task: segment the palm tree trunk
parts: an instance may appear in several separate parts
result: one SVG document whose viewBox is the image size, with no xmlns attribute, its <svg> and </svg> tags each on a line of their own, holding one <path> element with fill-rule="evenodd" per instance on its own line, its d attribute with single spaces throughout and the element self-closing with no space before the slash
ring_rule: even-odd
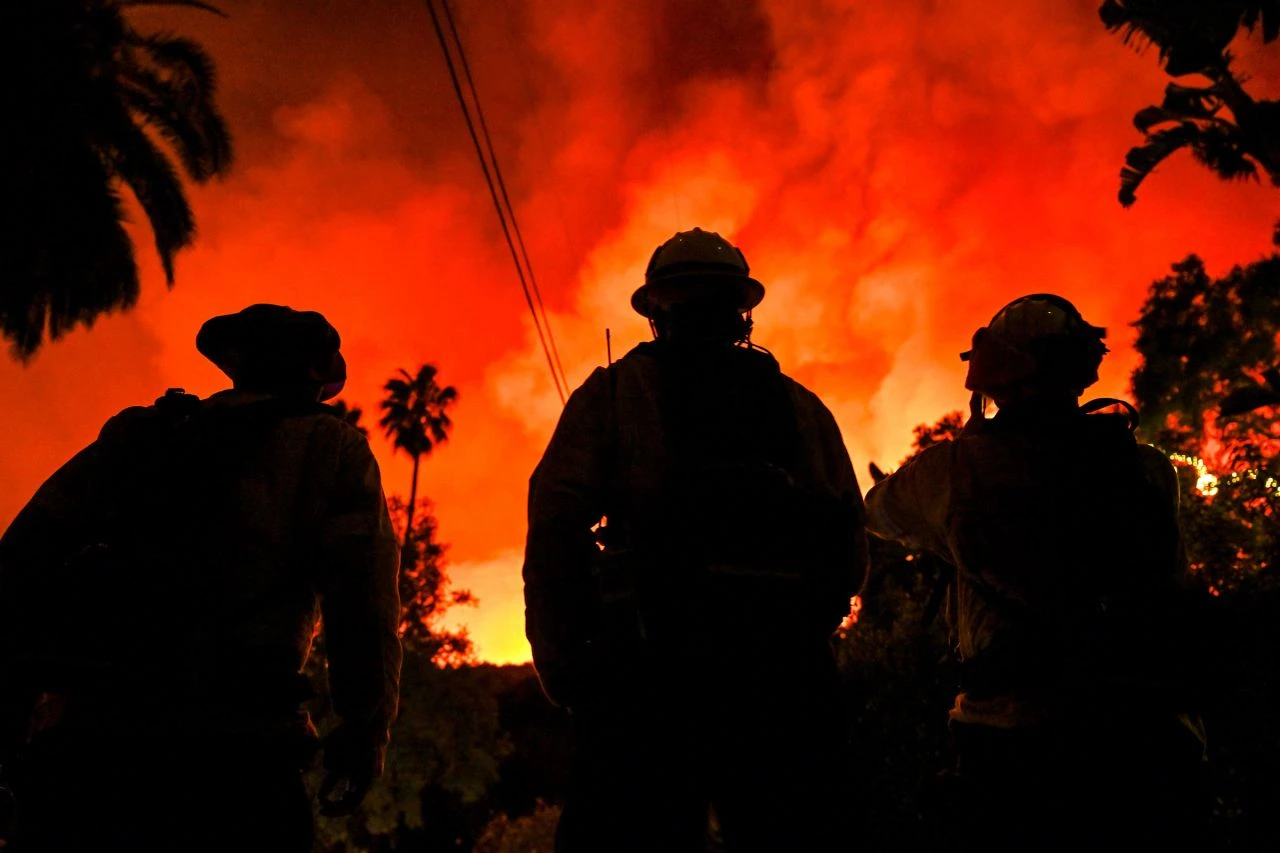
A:
<svg viewBox="0 0 1280 853">
<path fill-rule="evenodd" d="M 413 463 L 410 496 L 406 516 L 406 524 L 402 551 L 407 552 L 412 534 L 418 484 L 420 455 L 416 453 L 413 457 Z"/>
</svg>

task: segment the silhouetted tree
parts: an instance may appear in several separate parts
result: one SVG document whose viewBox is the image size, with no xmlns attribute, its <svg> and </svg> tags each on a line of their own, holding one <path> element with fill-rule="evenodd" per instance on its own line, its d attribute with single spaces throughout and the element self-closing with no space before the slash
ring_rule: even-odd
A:
<svg viewBox="0 0 1280 853">
<path fill-rule="evenodd" d="M 356 429 L 362 435 L 368 438 L 368 430 L 361 422 L 363 415 L 362 407 L 348 405 L 345 400 L 338 400 L 330 404 L 336 415 L 349 425 Z"/>
<path fill-rule="evenodd" d="M 394 496 L 387 500 L 393 524 L 404 531 L 399 582 L 401 613 L 399 630 L 402 640 L 416 652 L 444 665 L 458 665 L 472 661 L 472 645 L 465 630 L 450 632 L 441 628 L 441 619 L 451 606 L 476 605 L 476 600 L 469 590 L 452 590 L 443 564 L 447 545 L 437 541 L 438 523 L 428 506 L 425 513 L 417 516 L 409 529 L 409 515 L 404 501 Z M 360 424 L 363 411 L 340 400 L 330 404 L 335 414 L 367 437 L 367 430 Z"/>
<path fill-rule="evenodd" d="M 472 661 L 472 645 L 465 630 L 447 631 L 442 627 L 442 619 L 452 606 L 476 605 L 476 599 L 469 590 L 453 590 L 444 565 L 444 556 L 447 546 L 436 539 L 438 524 L 428 505 L 425 512 L 421 513 L 406 536 L 401 565 L 399 587 L 401 602 L 400 634 L 405 645 L 439 664 L 455 666 Z M 407 524 L 407 511 L 403 501 L 394 497 L 388 500 L 393 522 L 398 526 Z"/>
<path fill-rule="evenodd" d="M 406 515 L 404 548 L 409 548 L 410 533 L 413 529 L 421 457 L 430 453 L 435 446 L 447 440 L 452 424 L 448 411 L 457 399 L 457 391 L 451 386 L 440 387 L 436 382 L 437 370 L 435 365 L 424 363 L 413 376 L 401 368 L 399 377 L 392 378 L 383 386 L 387 396 L 380 403 L 383 415 L 379 422 L 394 447 L 409 454 L 413 462 L 411 488 Z"/>
<path fill-rule="evenodd" d="M 1144 435 L 1175 456 L 1183 484 L 1179 519 L 1193 587 L 1201 591 L 1198 617 L 1186 624 L 1205 660 L 1196 663 L 1216 687 L 1218 701 L 1205 710 L 1220 850 L 1274 850 L 1280 840 L 1280 821 L 1271 806 L 1280 795 L 1280 733 L 1274 725 L 1274 709 L 1280 698 L 1275 662 L 1280 649 L 1280 487 L 1280 383 L 1276 383 L 1280 354 L 1280 254 L 1274 254 L 1213 279 L 1194 255 L 1173 266 L 1172 274 L 1153 283 L 1137 323 L 1136 349 L 1143 360 L 1132 378 L 1135 401 L 1143 413 Z M 1099 486 L 1105 487 L 1105 472 L 1100 472 Z"/>
<path fill-rule="evenodd" d="M 200 183 L 226 171 L 233 157 L 229 132 L 214 102 L 215 78 L 213 61 L 195 41 L 167 34 L 143 34 L 128 24 L 124 11 L 142 5 L 187 6 L 219 13 L 213 6 L 190 0 L 30 0 L 2 4 L 0 27 L 12 36 L 6 49 L 11 64 L 2 102 L 6 129 L 0 137 L 5 212 L 0 223 L 0 331 L 20 360 L 32 357 L 46 337 L 56 339 L 79 323 L 90 325 L 99 314 L 135 304 L 139 288 L 132 243 L 124 227 L 120 188 L 127 185 L 149 220 L 168 283 L 174 282 L 174 254 L 191 243 L 196 227 L 179 172 Z"/>
<path fill-rule="evenodd" d="M 1143 414 L 1145 434 L 1164 450 L 1181 455 L 1185 480 L 1183 522 L 1190 565 L 1207 586 L 1219 591 L 1271 577 L 1259 575 L 1280 559 L 1280 513 L 1275 512 L 1280 496 L 1280 432 L 1275 421 L 1280 401 L 1277 367 L 1280 363 L 1280 254 L 1274 254 L 1213 280 L 1195 255 L 1174 265 L 1172 274 L 1153 283 L 1137 323 L 1136 348 L 1143 361 L 1131 378 L 1136 402 Z"/>
<path fill-rule="evenodd" d="M 452 590 L 444 561 L 445 545 L 437 541 L 438 526 L 429 503 L 420 508 L 402 560 L 399 588 L 402 604 L 399 630 L 404 647 L 399 715 L 393 727 L 384 776 L 377 781 L 356 815 L 342 819 L 319 819 L 320 848 L 330 852 L 402 849 L 406 839 L 414 839 L 407 849 L 455 849 L 456 835 L 476 833 L 484 820 L 469 812 L 479 810 L 487 817 L 492 810 L 480 808 L 491 787 L 500 780 L 499 765 L 511 750 L 500 725 L 497 697 L 512 679 L 495 677 L 495 667 L 476 666 L 466 630 L 449 631 L 441 624 L 450 607 L 476 603 L 470 592 Z M 332 723 L 327 680 L 317 677 L 325 662 L 321 637 L 307 665 L 317 694 L 310 709 L 324 733 Z M 388 502 L 393 524 L 399 528 L 407 522 L 405 502 L 393 496 Z M 425 836 L 452 832 L 447 846 L 420 843 Z M 311 771 L 311 786 L 319 785 L 320 768 Z M 536 684 L 532 671 L 524 675 Z"/>
<path fill-rule="evenodd" d="M 486 665 L 441 670 L 424 656 L 409 652 L 402 669 L 400 714 L 393 726 L 384 776 L 375 782 L 361 808 L 349 818 L 318 820 L 319 850 L 361 852 L 377 850 L 466 850 L 492 812 L 485 799 L 500 779 L 500 766 L 512 748 L 504 736 L 499 713 L 499 694 L 513 677 L 534 678 L 527 668 L 502 668 Z"/>
<path fill-rule="evenodd" d="M 1280 33 L 1280 5 L 1273 0 L 1104 0 L 1098 12 L 1108 30 L 1122 32 L 1125 43 L 1155 44 L 1168 74 L 1175 77 L 1197 74 L 1207 78 L 1208 85 L 1168 84 L 1162 104 L 1141 109 L 1133 118 L 1137 129 L 1146 135 L 1145 143 L 1130 150 L 1121 173 L 1120 202 L 1128 207 L 1135 201 L 1137 188 L 1159 163 L 1182 147 L 1190 149 L 1194 157 L 1224 179 L 1257 178 L 1259 166 L 1280 186 L 1280 101 L 1256 99 L 1244 89 L 1242 78 L 1231 69 L 1232 55 L 1227 48 L 1241 27 L 1250 32 L 1260 27 L 1264 42 L 1271 43 Z"/>
<path fill-rule="evenodd" d="M 903 461 L 904 465 L 913 459 L 922 451 L 935 444 L 956 438 L 963 428 L 965 420 L 964 412 L 954 411 L 945 415 L 932 425 L 921 424 L 913 428 L 913 442 L 911 454 Z"/>
</svg>

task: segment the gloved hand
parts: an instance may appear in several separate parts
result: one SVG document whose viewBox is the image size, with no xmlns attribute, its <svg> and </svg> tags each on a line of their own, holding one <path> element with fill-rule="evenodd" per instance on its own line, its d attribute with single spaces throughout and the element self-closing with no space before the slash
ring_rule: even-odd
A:
<svg viewBox="0 0 1280 853">
<path fill-rule="evenodd" d="M 318 793 L 321 814 L 330 817 L 349 815 L 356 810 L 367 794 L 373 782 L 382 773 L 385 748 L 380 733 L 372 734 L 347 723 L 340 723 L 323 742 L 323 762 L 327 773 Z"/>
</svg>

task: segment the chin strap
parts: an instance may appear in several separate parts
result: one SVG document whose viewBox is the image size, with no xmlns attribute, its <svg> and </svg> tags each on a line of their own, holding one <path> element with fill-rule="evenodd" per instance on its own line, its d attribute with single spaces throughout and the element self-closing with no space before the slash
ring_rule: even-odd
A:
<svg viewBox="0 0 1280 853">
<path fill-rule="evenodd" d="M 963 429 L 970 431 L 982 429 L 987 420 L 986 412 L 989 400 L 981 391 L 974 391 L 971 395 L 969 406 L 969 418 Z"/>
</svg>

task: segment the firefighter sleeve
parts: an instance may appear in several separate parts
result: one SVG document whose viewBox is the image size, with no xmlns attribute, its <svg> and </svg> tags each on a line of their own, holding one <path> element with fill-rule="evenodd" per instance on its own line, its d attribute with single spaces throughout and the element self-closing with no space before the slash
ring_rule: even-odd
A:
<svg viewBox="0 0 1280 853">
<path fill-rule="evenodd" d="M 603 515 L 612 399 L 608 372 L 598 368 L 568 401 L 546 451 L 530 479 L 527 537 L 523 573 L 526 613 L 526 633 L 532 648 L 535 666 L 549 699 L 558 704 L 569 704 L 585 659 L 591 612 L 595 609 L 590 566 L 598 550 L 592 529 Z"/>
<path fill-rule="evenodd" d="M 95 485 L 101 481 L 102 449 L 96 441 L 71 459 L 45 481 L 0 538 L 0 764 L 4 763 L 27 736 L 28 716 L 40 680 L 30 656 L 42 652 L 43 640 L 58 625 L 59 602 L 67 590 L 49 587 L 64 575 L 53 570 L 73 557 L 75 549 L 87 540 Z"/>
<path fill-rule="evenodd" d="M 346 731 L 365 743 L 375 753 L 378 770 L 398 706 L 401 648 L 397 633 L 400 611 L 398 589 L 399 545 L 388 515 L 378 467 L 364 437 L 352 430 L 345 436 L 320 535 L 319 552 L 323 565 L 318 573 L 330 686 L 334 707 Z"/>
<path fill-rule="evenodd" d="M 866 510 L 851 460 L 835 419 L 823 406 L 816 421 L 822 457 L 820 469 L 828 491 L 836 497 L 839 508 L 832 524 L 828 525 L 827 535 L 831 536 L 830 553 L 837 556 L 832 573 L 824 581 L 821 606 L 823 614 L 829 614 L 829 630 L 835 630 L 849 613 L 851 600 L 858 592 L 866 578 L 869 562 L 866 532 Z"/>
<path fill-rule="evenodd" d="M 866 498 L 869 531 L 882 538 L 897 541 L 911 548 L 929 551 L 950 560 L 946 526 L 950 493 L 952 458 L 952 441 L 943 441 L 926 449 L 887 478 L 873 486 Z"/>
</svg>

